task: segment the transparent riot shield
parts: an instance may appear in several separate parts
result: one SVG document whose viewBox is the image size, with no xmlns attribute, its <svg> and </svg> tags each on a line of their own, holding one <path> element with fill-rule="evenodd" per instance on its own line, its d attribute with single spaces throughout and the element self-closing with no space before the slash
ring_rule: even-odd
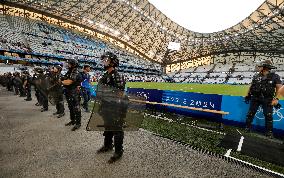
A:
<svg viewBox="0 0 284 178">
<path fill-rule="evenodd" d="M 145 100 L 141 97 L 131 95 L 127 95 L 124 91 L 109 86 L 98 84 L 96 91 L 96 96 L 91 116 L 86 129 L 89 131 L 122 131 L 120 130 L 127 131 L 133 131 L 138 130 L 143 121 L 144 116 L 145 104 Z"/>
<path fill-rule="evenodd" d="M 34 77 L 33 76 L 32 83 L 35 87 L 35 89 L 39 91 L 42 96 L 48 98 L 48 101 L 53 105 L 55 105 L 55 98 L 57 91 L 53 90 L 51 90 L 55 87 L 51 85 L 50 78 L 44 75 L 38 75 Z"/>
<path fill-rule="evenodd" d="M 61 83 L 61 82 L 58 78 L 58 81 L 53 81 L 52 83 L 50 82 L 51 80 L 47 78 L 46 81 L 47 82 L 49 87 L 47 88 L 48 100 L 50 104 L 55 105 L 56 105 L 56 103 L 63 101 L 63 89 Z"/>
</svg>

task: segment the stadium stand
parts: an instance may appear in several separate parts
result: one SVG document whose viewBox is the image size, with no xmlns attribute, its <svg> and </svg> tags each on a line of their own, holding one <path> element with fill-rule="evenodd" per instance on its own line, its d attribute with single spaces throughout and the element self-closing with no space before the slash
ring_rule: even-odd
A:
<svg viewBox="0 0 284 178">
<path fill-rule="evenodd" d="M 98 71 L 102 70 L 103 66 L 99 57 L 106 51 L 111 51 L 117 54 L 120 59 L 120 66 L 119 71 L 123 71 L 127 74 L 126 79 L 133 81 L 150 81 L 165 82 L 164 78 L 168 78 L 166 76 L 162 77 L 161 72 L 161 65 L 153 62 L 142 59 L 121 49 L 117 49 L 111 45 L 96 39 L 91 39 L 90 37 L 76 34 L 72 32 L 62 28 L 34 20 L 25 19 L 21 17 L 17 17 L 1 15 L 0 17 L 1 21 L 0 26 L 0 44 L 1 50 L 10 52 L 17 51 L 23 53 L 33 53 L 33 59 L 20 58 L 16 58 L 9 56 L 2 56 L 1 60 L 11 60 L 15 61 L 20 60 L 39 63 L 43 62 L 46 64 L 55 64 L 55 62 L 60 62 L 72 58 L 78 59 L 82 64 L 87 63 L 91 64 L 92 67 Z M 140 75 L 142 74 L 148 74 L 146 75 Z"/>
<path fill-rule="evenodd" d="M 185 69 L 175 72 L 169 73 L 169 75 L 175 82 L 192 83 L 222 84 L 224 83 L 231 84 L 250 84 L 253 76 L 257 70 L 256 66 L 259 62 L 267 59 L 271 59 L 277 68 L 275 72 L 280 75 L 281 78 L 284 79 L 284 56 L 282 55 L 274 57 L 270 56 L 264 56 L 262 53 L 255 57 L 249 56 L 238 56 L 234 54 L 230 54 L 224 55 L 223 54 L 215 56 L 214 61 L 216 63 L 212 64 L 203 66 L 193 67 Z"/>
</svg>

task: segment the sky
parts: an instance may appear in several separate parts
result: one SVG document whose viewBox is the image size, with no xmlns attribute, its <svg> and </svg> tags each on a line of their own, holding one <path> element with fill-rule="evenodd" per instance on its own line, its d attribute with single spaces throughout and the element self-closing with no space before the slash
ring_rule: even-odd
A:
<svg viewBox="0 0 284 178">
<path fill-rule="evenodd" d="M 147 0 L 151 3 L 168 17 L 175 22 L 180 25 L 190 30 L 195 32 L 206 33 L 210 33 L 219 31 L 224 30 L 233 26 L 240 22 L 247 17 L 261 5 L 266 0 Z"/>
</svg>

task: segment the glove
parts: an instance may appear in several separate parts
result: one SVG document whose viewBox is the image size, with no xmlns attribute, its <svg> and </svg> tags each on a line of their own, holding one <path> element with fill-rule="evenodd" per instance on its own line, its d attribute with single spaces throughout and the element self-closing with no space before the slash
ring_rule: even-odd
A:
<svg viewBox="0 0 284 178">
<path fill-rule="evenodd" d="M 244 100 L 246 104 L 249 104 L 251 98 L 249 97 L 251 96 L 245 96 L 245 100 Z"/>
<path fill-rule="evenodd" d="M 275 110 L 276 109 L 280 109 L 282 105 L 279 103 L 276 105 L 274 105 Z"/>
<path fill-rule="evenodd" d="M 61 81 L 66 80 L 67 80 L 67 77 L 63 76 L 61 76 L 60 79 Z"/>
</svg>

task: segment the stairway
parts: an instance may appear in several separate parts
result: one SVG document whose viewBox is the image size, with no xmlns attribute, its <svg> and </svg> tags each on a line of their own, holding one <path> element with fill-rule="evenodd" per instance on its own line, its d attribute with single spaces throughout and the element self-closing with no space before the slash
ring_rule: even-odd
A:
<svg viewBox="0 0 284 178">
<path fill-rule="evenodd" d="M 10 16 L 6 16 L 6 19 L 9 24 L 10 29 L 13 30 L 15 29 L 14 24 L 12 20 L 12 17 Z"/>
<path fill-rule="evenodd" d="M 216 67 L 217 64 L 212 65 L 214 66 L 207 72 L 211 72 L 209 73 L 213 72 Z"/>
</svg>

